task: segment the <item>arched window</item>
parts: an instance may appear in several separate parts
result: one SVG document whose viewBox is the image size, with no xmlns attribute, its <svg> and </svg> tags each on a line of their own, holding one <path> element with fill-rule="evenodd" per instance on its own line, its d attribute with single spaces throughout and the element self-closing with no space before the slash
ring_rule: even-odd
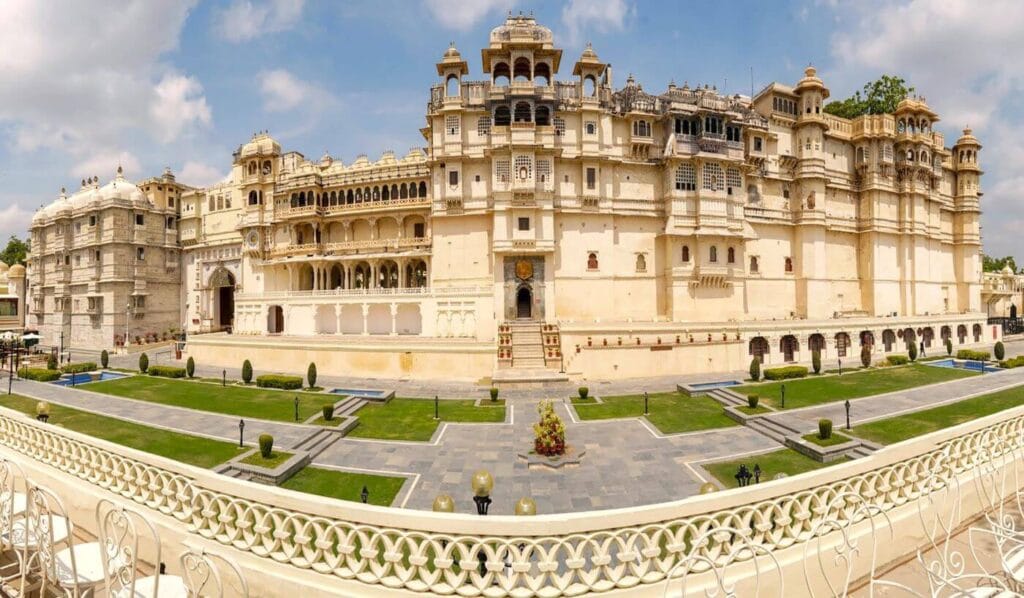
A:
<svg viewBox="0 0 1024 598">
<path fill-rule="evenodd" d="M 519 102 L 515 104 L 514 121 L 517 122 L 532 122 L 532 111 L 529 103 L 525 102 Z"/>
<path fill-rule="evenodd" d="M 445 93 L 446 97 L 456 97 L 460 95 L 460 86 L 458 77 L 454 75 L 450 75 L 446 81 Z"/>
<path fill-rule="evenodd" d="M 550 109 L 545 106 L 539 106 L 536 110 L 536 124 L 540 126 L 548 126 L 551 124 L 550 113 Z"/>
<path fill-rule="evenodd" d="M 248 173 L 251 175 L 255 174 L 257 170 L 257 165 L 255 161 L 251 161 L 248 165 Z"/>
<path fill-rule="evenodd" d="M 347 196 L 346 203 L 349 204 L 353 204 L 354 202 L 354 197 L 353 190 L 349 189 L 347 192 Z"/>
<path fill-rule="evenodd" d="M 535 85 L 549 86 L 551 83 L 551 73 L 550 66 L 544 62 L 538 62 L 534 68 L 534 81 Z"/>
<path fill-rule="evenodd" d="M 785 260 L 784 266 L 786 274 L 787 273 L 792 273 L 793 271 L 793 265 L 792 258 L 790 257 L 786 257 Z"/>
<path fill-rule="evenodd" d="M 646 259 L 644 254 L 638 254 L 636 261 L 636 272 L 646 272 Z"/>
<path fill-rule="evenodd" d="M 511 78 L 511 72 L 508 64 L 502 62 L 495 65 L 492 72 L 492 81 L 495 86 L 507 86 Z"/>
<path fill-rule="evenodd" d="M 409 188 L 409 197 L 412 198 L 416 198 L 417 196 L 417 187 L 415 183 L 410 183 Z"/>
<path fill-rule="evenodd" d="M 759 273 L 759 262 L 757 256 L 750 256 L 750 273 Z"/>
<path fill-rule="evenodd" d="M 402 183 L 400 187 L 400 192 L 399 198 L 404 199 L 408 198 L 408 192 L 407 185 L 406 183 Z"/>
<path fill-rule="evenodd" d="M 495 109 L 494 116 L 494 126 L 509 126 L 511 119 L 511 113 L 508 106 L 499 106 Z"/>
<path fill-rule="evenodd" d="M 596 253 L 589 253 L 587 263 L 587 270 L 598 270 L 599 266 L 598 258 Z"/>
<path fill-rule="evenodd" d="M 682 254 L 681 258 L 683 263 L 690 263 L 690 251 L 688 246 L 684 245 L 682 248 Z"/>
<path fill-rule="evenodd" d="M 729 247 L 727 251 L 727 263 L 730 264 L 734 264 L 735 262 L 735 250 L 733 247 Z"/>
<path fill-rule="evenodd" d="M 392 200 L 397 199 L 399 199 L 399 192 L 397 184 L 391 186 L 391 198 Z"/>
<path fill-rule="evenodd" d="M 515 60 L 514 65 L 513 80 L 519 82 L 524 82 L 532 80 L 532 71 L 529 59 L 521 57 Z"/>
<path fill-rule="evenodd" d="M 712 246 L 710 247 L 709 256 L 709 261 L 712 263 L 717 263 L 717 248 L 716 246 Z"/>
<path fill-rule="evenodd" d="M 596 82 L 595 78 L 591 75 L 589 75 L 583 79 L 583 95 L 586 97 L 595 97 L 597 93 Z"/>
<path fill-rule="evenodd" d="M 421 181 L 419 184 L 419 197 L 424 198 L 428 197 L 427 196 L 427 186 L 425 181 Z"/>
<path fill-rule="evenodd" d="M 387 201 L 391 198 L 390 191 L 389 187 L 385 186 L 384 186 L 382 190 L 382 200 Z"/>
</svg>

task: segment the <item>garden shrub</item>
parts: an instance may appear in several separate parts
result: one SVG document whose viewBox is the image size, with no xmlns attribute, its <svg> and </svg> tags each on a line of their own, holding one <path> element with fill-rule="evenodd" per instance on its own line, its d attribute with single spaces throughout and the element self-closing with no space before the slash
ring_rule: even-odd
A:
<svg viewBox="0 0 1024 598">
<path fill-rule="evenodd" d="M 861 362 L 863 367 L 866 368 L 870 367 L 871 361 L 872 347 L 869 345 L 864 345 L 861 350 Z"/>
<path fill-rule="evenodd" d="M 819 350 L 814 350 L 812 353 L 812 367 L 815 374 L 820 374 L 821 370 L 821 355 Z"/>
<path fill-rule="evenodd" d="M 534 448 L 536 453 L 545 456 L 556 456 L 564 454 L 566 449 L 565 438 L 565 425 L 555 412 L 551 401 L 543 400 L 538 405 L 537 409 L 541 420 L 533 426 L 535 434 L 535 444 Z"/>
<path fill-rule="evenodd" d="M 754 357 L 751 362 L 749 367 L 749 371 L 750 377 L 754 382 L 759 381 L 760 377 L 760 360 L 756 357 Z"/>
<path fill-rule="evenodd" d="M 886 357 L 888 363 L 895 366 L 908 364 L 910 360 L 907 356 L 901 355 L 890 355 Z"/>
<path fill-rule="evenodd" d="M 274 440 L 273 436 L 269 434 L 261 434 L 258 439 L 260 454 L 265 459 L 271 459 Z"/>
<path fill-rule="evenodd" d="M 186 363 L 186 373 L 188 378 L 193 378 L 195 370 L 195 363 L 194 358 L 190 356 Z"/>
<path fill-rule="evenodd" d="M 290 390 L 302 389 L 303 381 L 300 376 L 294 376 L 275 374 L 266 374 L 257 377 L 256 382 L 257 386 L 263 388 L 272 388 Z"/>
<path fill-rule="evenodd" d="M 957 350 L 956 358 L 961 360 L 988 361 L 990 358 L 990 353 L 986 351 L 982 351 L 966 349 Z"/>
<path fill-rule="evenodd" d="M 1005 348 L 1002 342 L 998 341 L 994 346 L 993 354 L 996 360 L 1003 360 L 1005 356 Z"/>
<path fill-rule="evenodd" d="M 499 389 L 495 387 L 491 387 L 489 393 L 490 391 L 490 397 L 492 402 L 497 401 L 497 400 L 499 393 Z"/>
<path fill-rule="evenodd" d="M 1024 355 L 1016 357 L 1001 361 L 1000 361 L 999 365 L 1004 368 L 1009 368 L 1024 367 Z"/>
<path fill-rule="evenodd" d="M 148 369 L 149 365 L 149 360 L 147 355 L 144 351 L 139 358 L 139 371 L 142 373 L 146 373 Z"/>
<path fill-rule="evenodd" d="M 60 371 L 55 369 L 33 368 L 22 368 L 18 370 L 18 375 L 20 378 L 42 382 L 48 382 L 59 379 L 61 375 Z"/>
<path fill-rule="evenodd" d="M 322 413 L 324 421 L 332 421 L 334 417 L 334 404 L 327 404 L 322 407 Z"/>
<path fill-rule="evenodd" d="M 795 366 L 786 366 L 782 367 L 765 369 L 763 373 L 766 380 L 781 380 L 806 377 L 808 373 L 808 367 Z"/>
<path fill-rule="evenodd" d="M 946 338 L 945 341 L 945 346 L 947 353 L 947 355 L 952 355 L 952 351 L 953 347 L 952 342 L 950 338 Z"/>
<path fill-rule="evenodd" d="M 109 355 L 106 349 L 101 351 L 101 356 L 100 356 L 102 368 L 107 369 L 109 362 Z"/>
<path fill-rule="evenodd" d="M 819 433 L 818 435 L 821 440 L 825 440 L 829 439 L 832 435 L 832 431 L 833 425 L 832 421 L 828 419 L 821 419 L 818 423 Z"/>
<path fill-rule="evenodd" d="M 67 364 L 60 369 L 63 373 L 72 373 L 70 374 L 87 372 L 96 370 L 97 366 L 95 362 L 81 362 L 77 363 L 71 363 Z"/>
<path fill-rule="evenodd" d="M 55 355 L 51 353 L 47 359 L 47 364 L 46 369 L 53 370 L 58 370 L 58 363 L 57 359 Z"/>
<path fill-rule="evenodd" d="M 184 368 L 169 366 L 154 365 L 148 368 L 148 375 L 153 376 L 179 379 L 185 377 L 186 371 Z"/>
<path fill-rule="evenodd" d="M 317 371 L 316 364 L 311 362 L 307 369 L 307 380 L 309 388 L 312 388 L 316 386 L 317 376 Z"/>
<path fill-rule="evenodd" d="M 750 394 L 752 395 L 747 395 L 747 399 L 748 407 L 753 410 L 753 409 L 757 409 L 759 401 L 759 396 L 755 394 Z"/>
<path fill-rule="evenodd" d="M 243 363 L 241 373 L 243 382 L 247 384 L 251 383 L 253 375 L 253 372 L 251 362 L 247 359 Z"/>
<path fill-rule="evenodd" d="M 578 393 L 580 400 L 587 400 L 589 395 L 589 387 L 583 386 L 578 388 Z"/>
<path fill-rule="evenodd" d="M 918 354 L 918 348 L 915 343 L 911 342 L 908 348 L 908 354 L 910 362 L 916 361 Z"/>
</svg>

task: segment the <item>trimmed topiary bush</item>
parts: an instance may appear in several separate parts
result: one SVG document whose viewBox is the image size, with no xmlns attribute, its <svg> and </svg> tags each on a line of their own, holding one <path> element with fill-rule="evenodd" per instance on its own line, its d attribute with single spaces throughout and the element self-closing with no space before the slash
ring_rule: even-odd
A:
<svg viewBox="0 0 1024 598">
<path fill-rule="evenodd" d="M 578 388 L 578 395 L 581 400 L 587 400 L 589 395 L 589 387 L 583 386 Z"/>
<path fill-rule="evenodd" d="M 490 391 L 490 397 L 492 402 L 496 402 L 499 394 L 499 389 L 496 387 L 491 387 L 489 393 Z"/>
<path fill-rule="evenodd" d="M 47 359 L 47 364 L 46 369 L 53 370 L 58 370 L 58 362 L 56 357 L 52 352 Z"/>
<path fill-rule="evenodd" d="M 996 360 L 1003 360 L 1005 356 L 1005 348 L 1002 342 L 1000 341 L 994 345 L 993 354 Z"/>
<path fill-rule="evenodd" d="M 947 353 L 947 355 L 952 355 L 953 346 L 950 338 L 946 338 L 945 341 L 945 346 Z"/>
<path fill-rule="evenodd" d="M 1011 368 L 1024 367 L 1024 354 L 1004 361 L 1000 361 L 999 366 L 1005 368 Z"/>
<path fill-rule="evenodd" d="M 862 365 L 865 368 L 869 367 L 871 363 L 872 346 L 868 345 L 864 345 L 861 350 L 860 356 Z"/>
<path fill-rule="evenodd" d="M 918 349 L 916 344 L 912 342 L 908 348 L 908 357 L 911 362 L 916 361 L 918 354 Z"/>
<path fill-rule="evenodd" d="M 829 439 L 832 435 L 832 431 L 833 425 L 831 420 L 827 419 L 822 419 L 818 421 L 819 433 L 818 435 L 821 440 L 825 440 Z"/>
<path fill-rule="evenodd" d="M 78 363 L 71 363 L 67 364 L 61 368 L 61 371 L 65 373 L 82 373 L 97 370 L 97 365 L 93 362 L 82 362 Z"/>
<path fill-rule="evenodd" d="M 821 370 L 821 355 L 819 350 L 814 350 L 812 353 L 812 367 L 815 374 L 820 374 Z"/>
<path fill-rule="evenodd" d="M 956 359 L 978 361 L 988 361 L 990 358 L 990 353 L 986 351 L 981 351 L 966 349 L 957 350 Z"/>
<path fill-rule="evenodd" d="M 188 378 L 193 378 L 195 370 L 195 363 L 194 358 L 190 356 L 186 363 L 186 374 Z"/>
<path fill-rule="evenodd" d="M 760 358 L 754 357 L 751 362 L 749 367 L 749 371 L 750 377 L 753 381 L 759 381 L 761 373 L 760 362 Z"/>
<path fill-rule="evenodd" d="M 312 388 L 316 386 L 317 376 L 317 369 L 315 363 L 310 363 L 307 369 L 307 382 L 309 387 Z"/>
<path fill-rule="evenodd" d="M 186 371 L 184 368 L 169 366 L 153 365 L 148 368 L 148 375 L 153 376 L 179 379 L 186 377 Z"/>
<path fill-rule="evenodd" d="M 749 409 L 757 409 L 759 401 L 759 396 L 755 394 L 750 394 L 752 395 L 747 395 L 747 401 Z"/>
<path fill-rule="evenodd" d="M 294 390 L 301 389 L 303 384 L 302 378 L 298 376 L 294 376 L 274 374 L 266 374 L 257 377 L 256 382 L 257 386 L 263 388 L 272 388 L 290 390 Z"/>
<path fill-rule="evenodd" d="M 253 375 L 252 365 L 248 359 L 243 362 L 241 374 L 243 382 L 247 384 L 251 383 Z"/>
<path fill-rule="evenodd" d="M 109 362 L 109 355 L 106 349 L 101 351 L 101 356 L 100 356 L 102 368 L 107 369 Z"/>
<path fill-rule="evenodd" d="M 909 363 L 909 357 L 902 355 L 890 355 L 886 357 L 889 364 L 896 366 L 901 365 L 905 365 Z"/>
<path fill-rule="evenodd" d="M 140 373 L 146 373 L 148 369 L 149 365 L 149 360 L 147 355 L 144 351 L 140 356 L 138 365 Z"/>
<path fill-rule="evenodd" d="M 334 417 L 334 404 L 329 404 L 322 407 L 322 413 L 324 421 L 332 421 Z"/>
<path fill-rule="evenodd" d="M 260 454 L 265 459 L 271 459 L 274 440 L 272 435 L 268 434 L 261 434 L 258 439 Z"/>
<path fill-rule="evenodd" d="M 24 379 L 42 382 L 48 382 L 56 380 L 60 378 L 61 372 L 55 369 L 31 368 L 22 368 L 18 370 L 18 376 Z"/>
<path fill-rule="evenodd" d="M 765 369 L 763 373 L 766 380 L 780 380 L 796 378 L 802 378 L 808 376 L 808 368 L 801 366 L 787 366 L 783 367 Z"/>
</svg>

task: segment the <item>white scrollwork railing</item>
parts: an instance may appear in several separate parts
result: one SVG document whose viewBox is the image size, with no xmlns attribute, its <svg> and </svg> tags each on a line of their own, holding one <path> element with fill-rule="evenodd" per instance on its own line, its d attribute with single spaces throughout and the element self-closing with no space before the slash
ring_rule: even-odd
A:
<svg viewBox="0 0 1024 598">
<path fill-rule="evenodd" d="M 798 550 L 832 532 L 841 533 L 855 525 L 921 499 L 937 490 L 931 474 L 939 469 L 954 477 L 975 471 L 999 455 L 1021 455 L 1024 408 L 1018 408 L 901 444 L 856 462 L 738 492 L 625 510 L 518 518 L 448 515 L 339 503 L 244 483 L 38 422 L 0 409 L 0 445 L 180 520 L 190 532 L 283 564 L 378 587 L 467 596 L 571 596 L 644 586 L 659 593 L 683 571 L 717 575 L 736 564 L 754 560 L 755 568 L 777 563 L 775 553 L 793 546 Z M 856 548 L 844 538 L 824 544 Z"/>
</svg>

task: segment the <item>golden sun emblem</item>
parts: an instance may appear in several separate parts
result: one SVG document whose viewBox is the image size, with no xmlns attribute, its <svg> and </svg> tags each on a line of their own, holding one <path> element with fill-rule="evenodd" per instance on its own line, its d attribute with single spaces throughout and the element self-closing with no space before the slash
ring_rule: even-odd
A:
<svg viewBox="0 0 1024 598">
<path fill-rule="evenodd" d="M 520 279 L 525 280 L 533 276 L 533 266 L 531 262 L 527 260 L 520 260 L 516 262 L 515 269 L 516 276 Z"/>
</svg>

